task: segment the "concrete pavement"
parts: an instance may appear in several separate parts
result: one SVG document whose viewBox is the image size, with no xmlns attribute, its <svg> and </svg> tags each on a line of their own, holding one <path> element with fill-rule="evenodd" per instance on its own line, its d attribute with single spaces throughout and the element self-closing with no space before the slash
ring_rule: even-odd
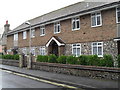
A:
<svg viewBox="0 0 120 90">
<path fill-rule="evenodd" d="M 28 75 L 35 76 L 33 77 L 38 77 L 43 79 L 52 81 L 66 84 L 82 88 L 86 88 L 86 89 L 90 88 L 101 89 L 107 89 L 111 88 L 115 90 L 118 90 L 118 88 L 120 89 L 118 81 L 106 80 L 90 79 L 91 78 L 83 77 L 72 76 L 70 75 L 60 74 L 48 72 L 37 70 L 29 70 L 25 68 L 21 68 L 12 66 L 2 65 L 0 63 L 0 68 L 10 70 L 15 72 L 22 73 Z"/>
</svg>

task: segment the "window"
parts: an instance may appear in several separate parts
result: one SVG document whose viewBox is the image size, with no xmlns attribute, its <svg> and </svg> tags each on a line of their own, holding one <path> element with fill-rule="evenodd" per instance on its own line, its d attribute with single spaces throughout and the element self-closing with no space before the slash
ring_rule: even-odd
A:
<svg viewBox="0 0 120 90">
<path fill-rule="evenodd" d="M 18 46 L 18 33 L 16 34 L 14 34 L 14 46 Z"/>
<path fill-rule="evenodd" d="M 34 38 L 35 36 L 35 30 L 31 30 L 31 38 Z"/>
<path fill-rule="evenodd" d="M 27 37 L 27 31 L 24 31 L 23 34 L 23 39 L 26 39 Z"/>
<path fill-rule="evenodd" d="M 44 36 L 45 34 L 45 27 L 44 26 L 40 28 L 40 36 Z"/>
<path fill-rule="evenodd" d="M 18 41 L 18 33 L 16 34 L 14 34 L 14 41 Z"/>
<path fill-rule="evenodd" d="M 103 42 L 94 42 L 96 43 L 92 43 L 92 54 L 94 55 L 98 55 L 98 57 L 103 57 Z"/>
<path fill-rule="evenodd" d="M 101 26 L 102 24 L 101 13 L 99 12 L 97 13 L 95 13 L 91 14 L 91 22 L 92 24 L 91 23 L 92 27 Z"/>
<path fill-rule="evenodd" d="M 81 45 L 79 44 L 73 44 L 72 47 L 72 54 L 77 57 L 81 55 Z"/>
<path fill-rule="evenodd" d="M 60 22 L 58 22 L 54 24 L 54 31 L 55 35 L 56 33 L 60 33 L 61 29 L 60 31 Z"/>
<path fill-rule="evenodd" d="M 117 23 L 120 23 L 120 7 L 116 8 L 116 19 Z"/>
<path fill-rule="evenodd" d="M 80 28 L 80 19 L 78 18 L 73 18 L 72 21 L 72 30 L 79 30 Z"/>
<path fill-rule="evenodd" d="M 41 46 L 43 47 L 40 47 L 40 55 L 46 55 L 46 51 L 45 46 Z"/>
</svg>

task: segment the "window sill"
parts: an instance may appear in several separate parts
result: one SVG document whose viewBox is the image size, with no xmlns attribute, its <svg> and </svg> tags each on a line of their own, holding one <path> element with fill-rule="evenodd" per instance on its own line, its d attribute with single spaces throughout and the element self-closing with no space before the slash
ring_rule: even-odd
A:
<svg viewBox="0 0 120 90">
<path fill-rule="evenodd" d="M 35 36 L 34 36 L 30 38 L 35 38 Z"/>
<path fill-rule="evenodd" d="M 59 34 L 61 32 L 54 32 L 54 34 Z"/>
<path fill-rule="evenodd" d="M 103 25 L 98 25 L 96 26 L 90 26 L 94 28 L 95 27 L 99 27 Z"/>
<path fill-rule="evenodd" d="M 103 57 L 103 55 L 98 55 L 98 57 Z"/>
<path fill-rule="evenodd" d="M 118 24 L 120 24 L 120 22 L 115 22 Z"/>
<path fill-rule="evenodd" d="M 79 28 L 75 29 L 72 29 L 72 31 L 77 31 L 81 29 Z"/>
<path fill-rule="evenodd" d="M 44 35 L 45 37 L 45 34 L 41 34 L 43 35 L 39 35 L 43 37 Z"/>
</svg>

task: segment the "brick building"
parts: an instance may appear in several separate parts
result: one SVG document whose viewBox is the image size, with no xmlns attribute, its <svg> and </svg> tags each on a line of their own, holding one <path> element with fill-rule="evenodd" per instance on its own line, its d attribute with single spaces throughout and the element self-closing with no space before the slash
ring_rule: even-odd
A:
<svg viewBox="0 0 120 90">
<path fill-rule="evenodd" d="M 11 53 L 11 52 L 15 54 L 18 52 L 23 52 L 26 56 L 29 52 L 29 37 L 31 37 L 31 53 L 35 55 L 47 55 L 51 54 L 62 55 L 73 55 L 77 56 L 82 55 L 91 55 L 96 54 L 100 57 L 103 57 L 104 54 L 110 54 L 115 57 L 116 55 L 120 54 L 120 24 L 119 26 L 120 20 L 120 1 L 115 1 L 117 2 L 80 2 L 60 9 L 46 14 L 35 18 L 28 21 L 30 22 L 32 31 L 31 32 L 31 36 L 30 35 L 29 30 L 30 32 L 30 26 L 24 23 L 19 26 L 13 30 L 8 32 L 7 37 L 7 53 Z"/>
</svg>

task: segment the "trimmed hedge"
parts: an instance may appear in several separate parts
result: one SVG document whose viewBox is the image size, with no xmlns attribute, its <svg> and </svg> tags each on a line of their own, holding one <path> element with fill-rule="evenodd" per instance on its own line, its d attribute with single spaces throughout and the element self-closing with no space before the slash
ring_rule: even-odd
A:
<svg viewBox="0 0 120 90">
<path fill-rule="evenodd" d="M 48 55 L 48 62 L 51 63 L 58 63 L 57 58 L 57 56 L 53 54 L 52 53 L 49 57 Z"/>
<path fill-rule="evenodd" d="M 48 56 L 46 56 L 38 55 L 37 57 L 37 61 L 44 62 L 48 62 Z"/>
<path fill-rule="evenodd" d="M 19 60 L 19 55 L 2 55 L 2 59 L 10 59 L 15 60 Z"/>
<path fill-rule="evenodd" d="M 87 55 L 82 55 L 78 57 L 79 61 L 79 64 L 82 65 L 88 65 L 88 59 Z"/>
<path fill-rule="evenodd" d="M 67 62 L 67 64 L 77 64 L 78 62 L 78 58 L 74 56 L 68 56 L 66 60 Z"/>
<path fill-rule="evenodd" d="M 61 55 L 63 56 L 59 56 L 57 59 L 58 63 L 65 64 L 66 64 L 66 62 L 67 56 Z"/>
<path fill-rule="evenodd" d="M 120 54 L 119 54 L 117 59 L 118 63 L 118 67 L 120 67 Z"/>
<path fill-rule="evenodd" d="M 44 62 L 55 63 L 66 64 L 70 64 L 85 65 L 98 66 L 113 67 L 114 67 L 114 63 L 113 59 L 111 55 L 104 55 L 103 58 L 101 58 L 96 55 L 82 55 L 78 57 L 72 56 L 65 56 L 63 55 L 58 57 L 52 54 L 53 55 L 48 56 L 44 56 L 38 55 L 37 57 L 37 61 Z M 118 57 L 118 67 L 120 67 L 120 54 Z"/>
<path fill-rule="evenodd" d="M 103 59 L 100 60 L 100 66 L 113 67 L 114 67 L 114 63 L 113 59 L 111 55 L 104 55 Z"/>
</svg>

